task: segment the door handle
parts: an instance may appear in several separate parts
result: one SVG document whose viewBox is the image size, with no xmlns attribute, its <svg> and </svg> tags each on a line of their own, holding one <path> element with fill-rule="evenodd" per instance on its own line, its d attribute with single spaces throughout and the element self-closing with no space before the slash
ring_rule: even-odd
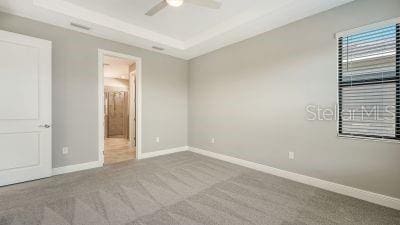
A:
<svg viewBox="0 0 400 225">
<path fill-rule="evenodd" d="M 39 125 L 39 128 L 50 128 L 51 126 L 47 124 L 43 125 Z"/>
</svg>

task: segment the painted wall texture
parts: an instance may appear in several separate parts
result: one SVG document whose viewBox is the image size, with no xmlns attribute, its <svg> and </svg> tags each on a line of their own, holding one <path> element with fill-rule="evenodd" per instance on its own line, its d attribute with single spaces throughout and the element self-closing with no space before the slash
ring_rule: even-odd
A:
<svg viewBox="0 0 400 225">
<path fill-rule="evenodd" d="M 100 48 L 141 57 L 143 61 L 143 153 L 187 145 L 338 183 L 400 198 L 400 149 L 399 144 L 337 137 L 336 121 L 307 121 L 306 105 L 313 104 L 329 107 L 336 105 L 337 91 L 337 46 L 334 33 L 400 16 L 400 0 L 358 0 L 221 49 L 189 61 L 182 60 L 126 45 L 7 14 L 0 13 L 0 29 L 45 39 L 53 41 L 53 165 L 59 167 L 98 160 L 97 49 Z M 61 155 L 62 146 L 70 146 L 70 155 Z M 295 151 L 295 160 L 289 160 L 288 151 Z M 160 137 L 160 143 L 155 143 L 155 137 Z M 215 138 L 215 143 L 211 144 L 211 138 Z"/>
<path fill-rule="evenodd" d="M 299 21 L 205 55 L 190 61 L 189 110 L 189 145 L 195 147 L 330 181 L 399 198 L 400 194 L 400 146 L 396 143 L 387 143 L 368 140 L 356 140 L 337 137 L 337 121 L 308 121 L 306 106 L 310 104 L 318 104 L 324 107 L 334 107 L 337 101 L 337 44 L 334 33 L 400 16 L 400 0 L 359 0 Z M 288 151 L 295 151 L 295 160 L 289 160 Z M 211 138 L 215 138 L 215 144 L 211 144 Z"/>
<path fill-rule="evenodd" d="M 53 99 L 52 103 L 53 115 L 53 167 L 59 167 L 94 161 L 98 160 L 98 73 L 98 48 L 128 54 L 142 58 L 142 110 L 143 127 L 142 152 L 149 152 L 183 146 L 187 146 L 187 108 L 188 62 L 183 60 L 100 38 L 23 18 L 0 12 L 0 29 L 52 41 L 53 47 L 53 70 L 52 79 Z M 61 150 L 63 146 L 69 146 L 69 155 L 62 155 Z M 160 143 L 155 142 L 155 137 L 160 137 Z"/>
</svg>

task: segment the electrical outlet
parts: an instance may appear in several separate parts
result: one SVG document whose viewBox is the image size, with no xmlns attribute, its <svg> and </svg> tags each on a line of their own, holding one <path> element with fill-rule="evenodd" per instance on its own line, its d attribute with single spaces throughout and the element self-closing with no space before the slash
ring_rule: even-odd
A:
<svg viewBox="0 0 400 225">
<path fill-rule="evenodd" d="M 67 147 L 63 147 L 62 150 L 62 154 L 65 155 L 69 153 L 69 148 Z"/>
<path fill-rule="evenodd" d="M 159 143 L 160 142 L 160 138 L 158 137 L 156 137 L 156 142 Z"/>
<path fill-rule="evenodd" d="M 294 160 L 295 159 L 295 155 L 294 152 L 289 152 L 289 159 Z"/>
<path fill-rule="evenodd" d="M 214 144 L 215 142 L 215 138 L 211 138 L 211 143 Z"/>
</svg>

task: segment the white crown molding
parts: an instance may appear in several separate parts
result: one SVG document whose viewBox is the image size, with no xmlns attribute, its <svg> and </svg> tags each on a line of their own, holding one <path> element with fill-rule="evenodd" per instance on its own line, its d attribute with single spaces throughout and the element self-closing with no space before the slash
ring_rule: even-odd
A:
<svg viewBox="0 0 400 225">
<path fill-rule="evenodd" d="M 190 151 L 209 157 L 232 163 L 238 165 L 242 166 L 262 172 L 285 178 L 291 180 L 323 189 L 348 196 L 395 209 L 400 210 L 400 199 L 372 192 L 327 181 L 312 177 L 307 176 L 300 174 L 279 169 L 261 164 L 256 163 L 221 154 L 216 153 L 209 151 L 197 148 L 189 147 Z"/>
<path fill-rule="evenodd" d="M 301 1 L 291 1 L 261 15 L 253 17 L 249 22 L 233 26 L 230 23 L 225 26 L 232 26 L 233 29 L 227 29 L 224 33 L 207 38 L 199 36 L 195 37 L 196 39 L 192 39 L 191 47 L 185 50 L 185 51 L 190 59 L 205 54 L 232 44 L 234 44 L 286 25 L 288 24 L 319 13 L 353 1 L 354 0 L 324 1 L 303 0 Z M 201 41 L 197 39 L 202 39 Z"/>
<path fill-rule="evenodd" d="M 110 29 L 122 31 L 131 35 L 138 36 L 142 38 L 175 48 L 183 50 L 184 49 L 184 44 L 183 42 L 165 35 L 156 32 L 137 26 L 133 25 L 103 14 L 95 12 L 73 4 L 62 0 L 33 0 L 33 4 L 37 6 L 82 20 L 101 25 Z"/>
<path fill-rule="evenodd" d="M 188 60 L 210 52 L 231 44 L 236 43 L 295 21 L 338 6 L 354 0 L 333 0 L 329 1 L 311 0 L 283 0 L 275 4 L 272 4 L 265 1 L 256 2 L 257 7 L 253 7 L 206 30 L 186 40 L 180 40 L 115 18 L 71 3 L 64 0 L 8 0 L 5 2 L 0 2 L 0 11 L 24 17 L 76 31 L 146 49 L 152 51 Z M 81 24 L 92 28 L 88 31 L 69 26 L 71 22 Z M 151 47 L 156 46 L 166 49 L 163 51 L 157 51 Z"/>
<path fill-rule="evenodd" d="M 278 5 L 274 7 L 268 7 L 267 11 L 265 7 L 261 7 L 270 3 L 266 1 L 261 1 L 258 5 L 259 7 L 246 11 L 235 16 L 212 27 L 192 38 L 186 41 L 185 42 L 185 49 L 191 48 L 195 46 L 220 35 L 227 32 L 256 20 L 264 16 L 269 15 L 272 13 L 289 6 L 292 5 L 294 0 L 281 0 Z"/>
</svg>

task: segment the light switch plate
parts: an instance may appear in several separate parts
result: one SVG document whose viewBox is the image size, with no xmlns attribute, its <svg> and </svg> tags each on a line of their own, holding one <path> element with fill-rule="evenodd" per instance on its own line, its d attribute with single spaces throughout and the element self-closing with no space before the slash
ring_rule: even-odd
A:
<svg viewBox="0 0 400 225">
<path fill-rule="evenodd" d="M 289 159 L 294 160 L 295 159 L 295 155 L 294 152 L 289 152 Z"/>
<path fill-rule="evenodd" d="M 63 147 L 62 150 L 62 154 L 65 155 L 69 153 L 69 148 L 67 147 Z"/>
</svg>

